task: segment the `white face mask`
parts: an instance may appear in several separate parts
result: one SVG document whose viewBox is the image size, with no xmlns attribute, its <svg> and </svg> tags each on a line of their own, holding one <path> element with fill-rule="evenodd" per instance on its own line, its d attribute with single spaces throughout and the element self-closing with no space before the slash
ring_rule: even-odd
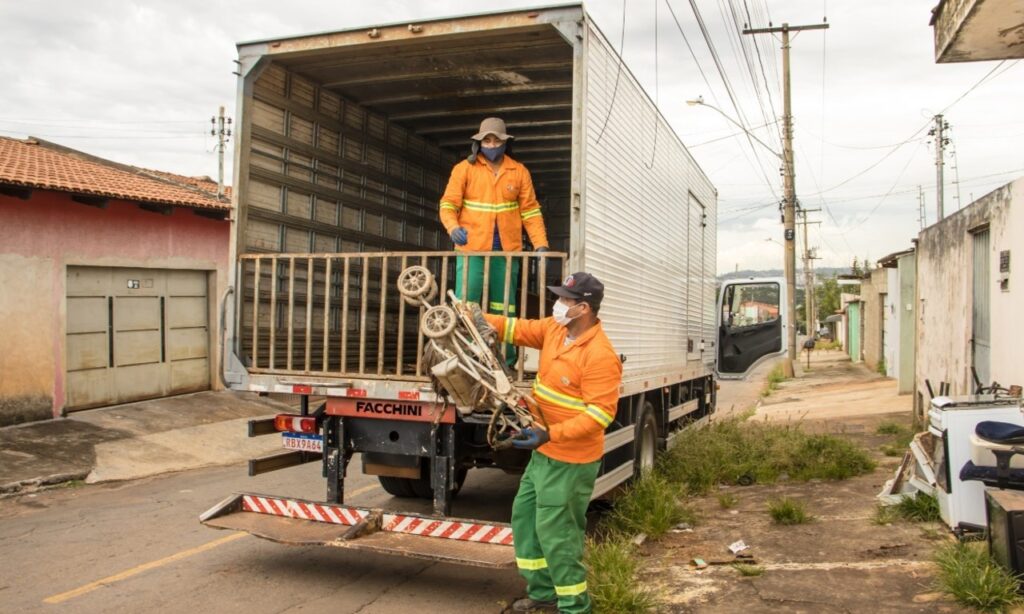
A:
<svg viewBox="0 0 1024 614">
<path fill-rule="evenodd" d="M 577 316 L 569 317 L 568 312 L 571 308 L 561 301 L 559 300 L 554 305 L 552 311 L 552 317 L 560 326 L 566 326 Z"/>
</svg>

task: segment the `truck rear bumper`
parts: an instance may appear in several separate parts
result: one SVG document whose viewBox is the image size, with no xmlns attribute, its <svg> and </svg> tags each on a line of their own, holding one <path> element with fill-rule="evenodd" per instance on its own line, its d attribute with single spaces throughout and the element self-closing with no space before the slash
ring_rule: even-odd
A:
<svg viewBox="0 0 1024 614">
<path fill-rule="evenodd" d="M 253 494 L 239 494 L 226 499 L 200 516 L 200 522 L 213 528 L 242 531 L 276 542 L 293 545 L 320 545 L 352 549 L 488 568 L 510 568 L 515 566 L 511 527 L 507 524 L 389 512 L 379 510 Z"/>
</svg>

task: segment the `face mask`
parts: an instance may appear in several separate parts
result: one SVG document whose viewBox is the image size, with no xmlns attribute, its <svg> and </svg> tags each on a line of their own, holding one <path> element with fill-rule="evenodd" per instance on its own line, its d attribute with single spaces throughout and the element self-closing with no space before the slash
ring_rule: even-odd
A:
<svg viewBox="0 0 1024 614">
<path fill-rule="evenodd" d="M 553 306 L 552 315 L 553 319 L 561 326 L 567 326 L 576 316 L 572 317 L 568 317 L 568 312 L 571 308 L 561 301 L 557 301 Z"/>
<path fill-rule="evenodd" d="M 503 144 L 497 147 L 487 147 L 481 146 L 480 150 L 487 159 L 493 162 L 496 161 L 502 157 L 506 148 L 506 144 Z"/>
</svg>

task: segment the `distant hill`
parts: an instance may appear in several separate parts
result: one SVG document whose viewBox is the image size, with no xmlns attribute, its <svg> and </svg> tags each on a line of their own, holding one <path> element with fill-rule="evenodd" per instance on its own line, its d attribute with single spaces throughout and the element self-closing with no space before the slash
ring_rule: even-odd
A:
<svg viewBox="0 0 1024 614">
<path fill-rule="evenodd" d="M 741 278 L 758 277 L 783 277 L 785 272 L 781 269 L 769 269 L 765 270 L 741 270 L 722 274 L 717 276 L 718 281 Z M 850 273 L 850 267 L 820 267 L 815 269 L 815 274 L 817 279 L 830 278 L 838 274 L 846 274 Z M 797 284 L 802 286 L 804 277 L 802 269 L 798 264 L 797 271 Z"/>
</svg>

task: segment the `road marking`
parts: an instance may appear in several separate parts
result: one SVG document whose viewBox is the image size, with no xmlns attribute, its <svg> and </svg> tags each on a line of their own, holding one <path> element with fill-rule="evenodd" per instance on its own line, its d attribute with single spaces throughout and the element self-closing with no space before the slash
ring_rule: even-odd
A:
<svg viewBox="0 0 1024 614">
<path fill-rule="evenodd" d="M 86 594 L 103 586 L 109 585 L 129 578 L 149 570 L 169 564 L 194 555 L 213 549 L 246 536 L 249 534 L 239 532 L 169 556 L 158 560 L 152 561 L 84 585 L 75 589 L 56 595 L 45 598 L 42 602 L 50 604 L 58 604 L 73 598 Z"/>
</svg>

